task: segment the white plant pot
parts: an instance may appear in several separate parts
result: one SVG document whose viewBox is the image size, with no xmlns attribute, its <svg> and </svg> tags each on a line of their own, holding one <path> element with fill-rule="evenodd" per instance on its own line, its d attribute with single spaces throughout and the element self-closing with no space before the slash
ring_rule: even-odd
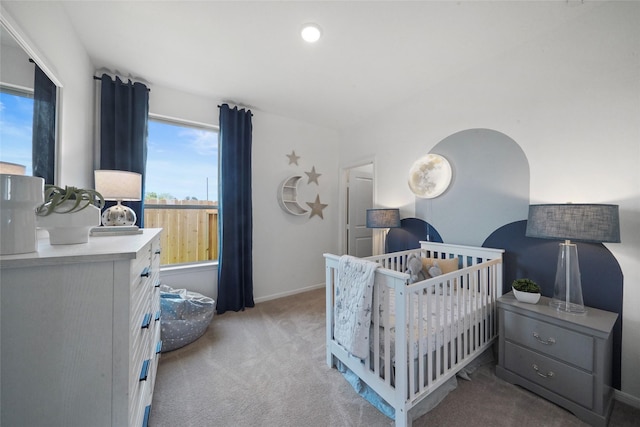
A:
<svg viewBox="0 0 640 427">
<path fill-rule="evenodd" d="M 535 304 L 540 300 L 541 294 L 539 293 L 532 293 L 519 291 L 512 287 L 512 288 L 514 295 L 518 301 L 526 303 Z"/>
<path fill-rule="evenodd" d="M 44 178 L 20 175 L 0 174 L 0 255 L 20 254 L 37 251 L 36 224 L 35 208 L 44 202 Z"/>
<path fill-rule="evenodd" d="M 49 232 L 50 244 L 54 245 L 87 243 L 89 239 L 90 230 L 95 227 L 100 225 L 100 209 L 94 205 L 90 205 L 80 211 L 69 213 L 51 213 L 50 215 L 37 217 L 37 226 Z M 69 208 L 76 202 L 72 201 L 66 201 L 61 205 L 60 209 L 64 210 Z"/>
</svg>

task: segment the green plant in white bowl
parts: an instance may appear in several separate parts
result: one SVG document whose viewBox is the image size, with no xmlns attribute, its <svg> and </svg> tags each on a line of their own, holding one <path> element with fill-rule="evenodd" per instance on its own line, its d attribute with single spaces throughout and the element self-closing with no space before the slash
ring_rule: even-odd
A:
<svg viewBox="0 0 640 427">
<path fill-rule="evenodd" d="M 84 189 L 66 186 L 64 188 L 52 185 L 46 185 L 44 193 L 44 202 L 36 209 L 37 221 L 37 226 L 48 231 L 51 244 L 75 244 L 88 242 L 89 233 L 92 228 L 100 225 L 100 212 L 105 203 L 103 196 L 98 192 L 92 189 Z"/>
<path fill-rule="evenodd" d="M 512 282 L 512 287 L 514 295 L 518 301 L 535 304 L 538 302 L 541 296 L 541 289 L 538 284 L 534 281 L 530 279 L 526 278 L 520 278 L 522 279 L 517 279 Z"/>
<path fill-rule="evenodd" d="M 77 212 L 82 210 L 91 205 L 95 205 L 100 209 L 104 207 L 105 201 L 102 195 L 98 192 L 92 189 L 83 189 L 66 186 L 63 188 L 53 185 L 45 185 L 44 198 L 44 203 L 39 206 L 36 210 L 37 216 L 47 216 L 53 213 L 57 213 L 61 214 Z"/>
</svg>

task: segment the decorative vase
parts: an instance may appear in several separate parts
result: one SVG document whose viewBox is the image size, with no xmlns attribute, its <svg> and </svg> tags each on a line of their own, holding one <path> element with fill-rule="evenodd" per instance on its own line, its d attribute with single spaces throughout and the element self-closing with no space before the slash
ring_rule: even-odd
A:
<svg viewBox="0 0 640 427">
<path fill-rule="evenodd" d="M 539 293 L 535 293 L 525 292 L 519 291 L 512 287 L 512 288 L 514 295 L 518 301 L 526 303 L 535 304 L 540 300 L 541 294 Z"/>
<path fill-rule="evenodd" d="M 44 178 L 20 175 L 0 174 L 0 236 L 0 255 L 7 255 L 33 252 L 37 251 L 36 224 L 35 208 L 44 202 Z"/>
<path fill-rule="evenodd" d="M 54 212 L 46 216 L 37 216 L 37 226 L 48 231 L 49 233 L 50 244 L 54 245 L 87 243 L 89 239 L 90 230 L 95 227 L 100 225 L 100 208 L 93 205 L 89 205 L 79 211 L 68 213 L 62 213 Z M 60 205 L 61 210 L 73 207 L 74 201 L 68 200 Z"/>
</svg>

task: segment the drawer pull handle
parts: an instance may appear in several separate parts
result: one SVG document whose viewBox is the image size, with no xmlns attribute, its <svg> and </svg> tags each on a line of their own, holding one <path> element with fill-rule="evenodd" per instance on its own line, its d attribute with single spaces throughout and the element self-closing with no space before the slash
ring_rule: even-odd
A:
<svg viewBox="0 0 640 427">
<path fill-rule="evenodd" d="M 544 378 L 551 378 L 555 375 L 553 371 L 549 371 L 547 374 L 540 372 L 539 367 L 535 364 L 533 364 L 532 367 L 536 372 L 537 374 L 538 375 Z"/>
<path fill-rule="evenodd" d="M 161 254 L 161 249 L 157 249 L 155 252 L 156 256 L 157 255 Z"/>
<path fill-rule="evenodd" d="M 556 343 L 556 340 L 553 338 L 549 338 L 546 340 L 542 340 L 540 336 L 537 332 L 533 332 L 533 337 L 540 343 L 544 345 L 551 345 Z"/>
<path fill-rule="evenodd" d="M 149 424 L 148 424 L 150 417 L 150 415 L 151 405 L 147 405 L 149 406 L 146 406 L 144 412 L 144 416 L 143 420 L 142 427 L 148 427 Z"/>
<path fill-rule="evenodd" d="M 140 276 L 143 277 L 149 277 L 150 275 L 150 271 L 151 271 L 149 267 L 145 267 L 141 273 Z"/>
<path fill-rule="evenodd" d="M 139 377 L 139 381 L 146 381 L 148 377 L 150 360 L 148 358 L 146 361 L 145 359 L 141 368 L 141 372 Z"/>
<path fill-rule="evenodd" d="M 150 313 L 146 313 L 144 316 L 143 321 L 141 327 L 143 329 L 148 329 L 150 325 L 152 317 L 152 314 Z"/>
</svg>

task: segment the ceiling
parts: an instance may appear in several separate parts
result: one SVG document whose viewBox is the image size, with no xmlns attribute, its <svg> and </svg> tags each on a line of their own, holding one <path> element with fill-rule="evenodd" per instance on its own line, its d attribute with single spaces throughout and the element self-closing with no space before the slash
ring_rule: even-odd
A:
<svg viewBox="0 0 640 427">
<path fill-rule="evenodd" d="M 597 7 L 597 3 L 570 0 L 553 2 L 399 1 L 129 1 L 61 1 L 71 23 L 97 70 L 106 69 L 119 75 L 147 82 L 152 89 L 156 85 L 197 94 L 341 131 L 391 107 L 399 106 L 441 81 L 513 50 Z M 298 35 L 305 22 L 315 22 L 321 26 L 324 35 L 316 44 L 306 44 Z"/>
</svg>

